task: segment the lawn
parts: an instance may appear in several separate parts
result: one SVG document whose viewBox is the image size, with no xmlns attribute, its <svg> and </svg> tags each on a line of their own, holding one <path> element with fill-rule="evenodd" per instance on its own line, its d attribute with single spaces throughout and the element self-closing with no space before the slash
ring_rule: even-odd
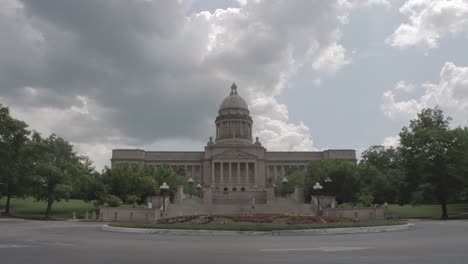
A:
<svg viewBox="0 0 468 264">
<path fill-rule="evenodd" d="M 81 200 L 74 200 L 55 202 L 54 203 L 52 208 L 51 219 L 62 220 L 73 218 L 72 217 L 73 212 L 76 212 L 78 218 L 83 218 L 86 211 L 97 210 L 92 203 L 87 203 Z M 46 202 L 42 201 L 37 202 L 32 198 L 21 199 L 19 198 L 11 198 L 10 210 L 11 214 L 17 217 L 28 218 L 43 218 L 46 210 Z M 0 199 L 0 211 L 3 212 L 5 207 L 6 199 Z"/>
<path fill-rule="evenodd" d="M 398 205 L 389 205 L 388 208 L 389 213 L 397 214 L 401 218 L 426 218 L 439 219 L 441 215 L 441 206 L 436 204 L 432 205 L 406 205 L 402 206 Z M 468 218 L 468 204 L 467 203 L 463 204 L 448 204 L 448 213 L 450 218 Z"/>
<path fill-rule="evenodd" d="M 130 223 L 113 223 L 109 226 L 136 228 L 159 229 L 171 229 L 194 230 L 215 230 L 238 231 L 263 231 L 286 230 L 316 229 L 331 228 L 359 227 L 380 226 L 395 225 L 402 224 L 405 222 L 386 220 L 374 220 L 376 221 L 356 222 L 337 223 L 315 224 L 267 224 L 263 223 L 259 224 L 165 224 L 143 223 L 138 223 L 134 222 Z"/>
</svg>

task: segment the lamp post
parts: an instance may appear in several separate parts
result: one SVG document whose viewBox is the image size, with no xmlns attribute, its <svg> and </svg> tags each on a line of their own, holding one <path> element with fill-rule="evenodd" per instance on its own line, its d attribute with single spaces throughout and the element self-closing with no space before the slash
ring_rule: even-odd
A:
<svg viewBox="0 0 468 264">
<path fill-rule="evenodd" d="M 320 215 L 320 198 L 319 193 L 322 188 L 323 190 L 323 186 L 318 182 L 317 181 L 313 187 L 313 188 L 317 193 L 317 214 Z"/>
<path fill-rule="evenodd" d="M 282 181 L 284 193 L 285 197 L 286 195 L 286 187 L 288 183 L 288 179 L 285 177 L 283 177 Z"/>
<path fill-rule="evenodd" d="M 198 191 L 197 191 L 199 196 L 201 197 L 201 189 L 202 187 L 200 183 L 198 183 L 196 187 Z"/>
<path fill-rule="evenodd" d="M 161 194 L 163 195 L 163 216 L 165 213 L 165 199 L 166 191 L 169 190 L 169 184 L 168 186 L 166 182 L 163 182 L 163 183 L 160 187 Z"/>
<path fill-rule="evenodd" d="M 194 182 L 193 178 L 190 177 L 188 180 L 189 186 L 189 198 L 191 198 L 192 192 L 192 186 Z"/>
</svg>

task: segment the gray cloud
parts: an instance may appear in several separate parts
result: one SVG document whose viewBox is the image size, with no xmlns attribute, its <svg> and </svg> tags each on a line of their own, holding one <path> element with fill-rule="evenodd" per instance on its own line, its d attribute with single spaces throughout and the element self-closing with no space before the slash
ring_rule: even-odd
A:
<svg viewBox="0 0 468 264">
<path fill-rule="evenodd" d="M 77 144 L 80 151 L 94 157 L 101 166 L 110 156 L 110 149 L 117 147 L 132 147 L 147 146 L 159 141 L 178 139 L 203 142 L 215 131 L 213 123 L 219 102 L 228 94 L 230 82 L 237 81 L 241 93 L 251 103 L 258 134 L 265 138 L 265 144 L 273 149 L 311 149 L 313 145 L 309 128 L 302 123 L 294 124 L 289 121 L 286 106 L 279 104 L 275 99 L 287 86 L 288 81 L 302 65 L 326 54 L 330 47 L 339 47 L 341 54 L 321 60 L 336 72 L 348 62 L 345 48 L 339 45 L 340 38 L 339 29 L 350 11 L 356 4 L 344 1 L 249 1 L 236 8 L 188 14 L 190 3 L 186 1 L 108 1 L 1 0 L 0 8 L 0 100 L 11 106 L 13 113 L 27 121 L 33 128 L 46 133 L 56 132 Z M 305 38 L 312 48 L 303 54 L 304 59 L 294 59 L 294 41 Z"/>
</svg>

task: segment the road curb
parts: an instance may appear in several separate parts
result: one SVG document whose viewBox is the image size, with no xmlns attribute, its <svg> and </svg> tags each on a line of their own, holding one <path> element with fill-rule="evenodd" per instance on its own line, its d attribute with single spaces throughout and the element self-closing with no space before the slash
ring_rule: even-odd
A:
<svg viewBox="0 0 468 264">
<path fill-rule="evenodd" d="M 414 224 L 410 223 L 400 225 L 382 226 L 360 227 L 338 228 L 316 229 L 294 230 L 259 231 L 235 231 L 213 230 L 189 230 L 167 229 L 153 229 L 135 228 L 115 227 L 107 225 L 104 225 L 100 228 L 104 231 L 127 233 L 147 234 L 168 235 L 204 236 L 235 236 L 239 235 L 250 236 L 293 236 L 316 235 L 339 234 L 351 234 L 370 233 L 387 232 L 400 231 L 414 229 Z"/>
</svg>

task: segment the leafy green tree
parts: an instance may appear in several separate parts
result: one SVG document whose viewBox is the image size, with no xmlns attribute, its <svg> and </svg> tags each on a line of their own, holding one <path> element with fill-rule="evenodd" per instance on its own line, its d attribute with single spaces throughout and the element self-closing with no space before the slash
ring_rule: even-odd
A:
<svg viewBox="0 0 468 264">
<path fill-rule="evenodd" d="M 28 175 L 24 170 L 27 165 L 26 163 L 27 159 L 25 145 L 27 145 L 29 132 L 25 123 L 11 117 L 8 107 L 3 107 L 0 103 L 0 196 L 5 195 L 7 199 L 4 214 L 10 214 L 10 201 L 12 196 L 20 196 L 25 194 L 28 179 Z"/>
<path fill-rule="evenodd" d="M 80 177 L 83 172 L 82 167 L 79 161 L 79 158 L 73 150 L 73 147 L 65 140 L 53 134 L 47 138 L 42 138 L 38 133 L 34 133 L 33 137 L 34 151 L 35 156 L 34 175 L 33 182 L 34 180 L 33 196 L 38 200 L 45 200 L 47 203 L 47 208 L 44 216 L 49 219 L 54 201 L 58 201 L 69 198 L 72 191 L 72 177 Z"/>
<path fill-rule="evenodd" d="M 375 167 L 379 170 L 383 172 L 387 172 L 393 169 L 400 167 L 401 163 L 398 149 L 391 147 L 387 147 L 380 145 L 375 145 L 370 147 L 362 153 L 361 157 L 360 164 L 369 164 Z"/>
<path fill-rule="evenodd" d="M 409 127 L 404 127 L 400 134 L 400 138 L 401 142 L 400 149 L 403 165 L 406 171 L 407 188 L 409 193 L 412 192 L 412 196 L 419 199 L 430 193 L 441 206 L 442 212 L 441 219 L 448 219 L 447 204 L 452 195 L 458 192 L 463 183 L 463 177 L 460 173 L 460 164 L 463 163 L 463 156 L 458 155 L 463 151 L 460 147 L 465 139 L 457 130 L 452 130 L 449 126 L 451 119 L 450 117 L 445 118 L 441 109 L 437 107 L 433 109 L 424 109 L 418 114 L 417 118 L 410 121 Z"/>
<path fill-rule="evenodd" d="M 367 187 L 363 187 L 357 195 L 357 203 L 361 206 L 368 207 L 372 206 L 372 205 L 374 201 L 374 197 L 371 191 Z"/>
<path fill-rule="evenodd" d="M 186 184 L 187 180 L 186 177 L 183 177 L 178 175 L 174 172 L 167 166 L 162 166 L 155 169 L 153 167 L 153 178 L 155 182 L 155 188 L 154 193 L 158 195 L 160 194 L 160 191 L 159 186 L 160 186 L 165 182 L 170 186 L 169 189 L 169 194 L 172 198 L 177 189 L 177 186 Z"/>
<path fill-rule="evenodd" d="M 122 200 L 122 202 L 126 204 L 129 197 L 134 196 L 141 197 L 154 191 L 154 183 L 150 174 L 139 165 L 137 164 L 130 164 L 125 163 L 121 164 L 116 164 L 111 168 L 106 168 L 102 176 L 102 181 L 108 194 L 116 196 Z"/>
<path fill-rule="evenodd" d="M 294 192 L 296 186 L 300 186 L 303 187 L 305 186 L 305 182 L 306 172 L 304 171 L 295 171 L 285 177 L 288 179 L 287 185 L 282 182 L 283 178 L 278 177 L 275 182 L 275 187 L 276 185 L 275 191 L 277 195 L 283 196 Z"/>
<path fill-rule="evenodd" d="M 309 163 L 305 179 L 304 190 L 306 199 L 310 201 L 310 195 L 315 194 L 313 186 L 316 182 L 320 182 L 323 187 L 321 191 L 321 195 L 331 195 L 336 196 L 337 202 L 341 203 L 348 202 L 354 202 L 356 199 L 356 195 L 360 190 L 359 172 L 355 163 L 349 161 L 337 160 L 324 160 L 320 161 L 313 161 Z M 329 177 L 332 181 L 328 183 L 324 180 Z"/>
<path fill-rule="evenodd" d="M 371 147 L 362 153 L 362 157 L 359 164 L 361 179 L 375 198 L 373 202 L 378 203 L 390 202 L 393 203 L 397 202 L 401 204 L 401 197 L 405 196 L 403 192 L 405 183 L 404 180 L 404 170 L 402 166 L 401 157 L 399 149 L 391 147 L 390 148 L 380 145 L 371 146 Z"/>
<path fill-rule="evenodd" d="M 81 177 L 74 178 L 72 182 L 73 188 L 72 198 L 73 197 L 87 201 L 95 201 L 102 202 L 107 193 L 105 187 L 103 183 L 101 174 L 95 170 L 94 162 L 90 158 L 86 156 L 80 156 L 79 158 L 82 165 L 83 173 Z"/>
</svg>

